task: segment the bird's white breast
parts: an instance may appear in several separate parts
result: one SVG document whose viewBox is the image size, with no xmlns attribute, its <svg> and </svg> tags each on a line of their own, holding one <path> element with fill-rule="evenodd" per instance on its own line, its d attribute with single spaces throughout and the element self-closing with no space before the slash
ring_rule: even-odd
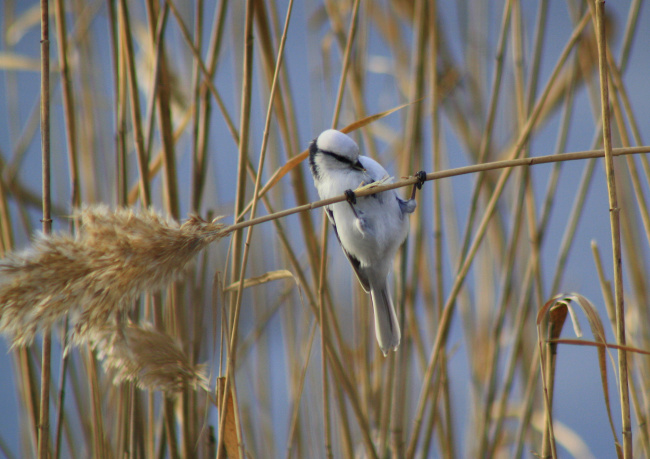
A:
<svg viewBox="0 0 650 459">
<path fill-rule="evenodd" d="M 332 210 L 339 237 L 345 250 L 351 254 L 361 262 L 362 267 L 371 266 L 381 267 L 387 273 L 392 262 L 385 260 L 392 255 L 405 239 L 408 232 L 408 218 L 402 214 L 395 190 L 389 190 L 373 196 L 359 197 L 354 206 L 358 216 L 365 222 L 365 230 L 362 234 L 356 222 L 356 218 L 348 202 L 337 203 L 327 207 Z M 337 169 L 333 175 L 326 169 L 321 170 L 322 176 L 316 183 L 319 196 L 324 199 L 342 195 L 348 189 L 355 189 L 361 185 L 382 179 L 388 174 L 380 164 L 368 157 L 360 156 L 359 160 L 366 169 L 366 173 L 352 169 L 343 171 Z"/>
</svg>

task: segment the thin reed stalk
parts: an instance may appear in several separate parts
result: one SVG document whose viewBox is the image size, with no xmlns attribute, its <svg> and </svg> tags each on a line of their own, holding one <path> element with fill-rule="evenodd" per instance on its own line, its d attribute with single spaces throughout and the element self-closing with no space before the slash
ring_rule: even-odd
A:
<svg viewBox="0 0 650 459">
<path fill-rule="evenodd" d="M 599 74 L 601 85 L 601 99 L 603 130 L 603 142 L 605 153 L 605 159 L 612 239 L 612 251 L 614 271 L 614 287 L 617 325 L 616 334 L 617 344 L 625 346 L 626 340 L 624 298 L 621 253 L 620 224 L 620 211 L 617 196 L 617 191 L 612 150 L 609 102 L 609 87 L 606 54 L 606 43 L 604 15 L 604 1 L 595 1 L 599 63 Z M 632 442 L 627 355 L 624 350 L 619 350 L 618 356 L 619 384 L 622 422 L 623 448 L 625 458 L 632 458 L 633 447 Z"/>
<path fill-rule="evenodd" d="M 119 5 L 118 12 L 120 28 L 120 53 L 123 57 L 123 63 L 125 66 L 129 92 L 129 104 L 131 108 L 131 119 L 134 130 L 134 141 L 137 153 L 139 178 L 139 184 L 140 198 L 144 207 L 149 207 L 151 203 L 150 187 L 148 176 L 148 159 L 145 148 L 142 127 L 139 94 L 137 86 L 137 79 L 130 21 L 128 6 L 125 0 L 120 0 Z"/>
<path fill-rule="evenodd" d="M 517 167 L 529 166 L 604 157 L 604 151 L 595 149 L 578 152 L 573 152 L 498 161 L 456 168 L 427 174 L 425 181 L 432 181 L 484 171 L 503 169 L 511 169 Z M 273 214 L 255 218 L 228 226 L 227 232 L 233 232 L 251 226 L 281 218 L 297 213 L 315 209 L 347 200 L 345 195 L 335 197 L 318 201 L 277 212 Z M 359 197 L 367 196 L 389 190 L 412 186 L 419 180 L 416 178 L 409 178 L 388 184 L 384 184 L 365 188 L 361 190 L 356 190 L 355 194 Z M 650 146 L 639 146 L 641 147 L 617 148 L 612 149 L 613 156 L 629 155 L 650 152 Z"/>
<path fill-rule="evenodd" d="M 235 215 L 240 214 L 244 206 L 246 183 L 246 169 L 248 150 L 250 118 L 253 45 L 253 31 L 254 1 L 248 0 L 246 6 L 244 36 L 244 57 L 243 80 L 240 119 L 240 132 L 238 154 L 238 166 L 237 189 L 235 201 Z M 239 316 L 241 309 L 241 297 L 245 275 L 246 258 L 242 256 L 242 232 L 235 232 L 232 239 L 233 250 L 230 282 L 240 281 L 240 287 L 235 295 L 231 295 L 230 307 L 231 313 L 231 331 L 228 337 L 229 343 L 229 352 L 227 358 L 223 395 L 220 406 L 226 406 L 226 399 L 228 392 L 233 391 L 233 400 L 237 400 L 231 385 L 234 374 L 233 370 L 236 356 L 237 335 L 239 324 Z M 244 448 L 241 430 L 241 421 L 238 407 L 236 402 L 233 406 L 240 457 L 244 458 Z M 219 441 L 217 449 L 217 459 L 221 457 L 226 417 L 222 414 L 219 426 Z M 243 253 L 247 254 L 248 246 Z"/>
<path fill-rule="evenodd" d="M 324 421 L 323 423 L 325 436 L 325 454 L 327 458 L 332 458 L 333 456 L 331 439 L 329 381 L 327 368 L 326 347 L 327 338 L 326 333 L 328 327 L 327 323 L 324 299 L 325 281 L 327 265 L 327 251 L 328 219 L 323 215 L 321 250 L 321 265 L 319 271 L 318 300 L 319 306 L 319 321 L 321 325 L 321 354 L 323 415 Z"/>
<path fill-rule="evenodd" d="M 42 0 L 40 5 L 41 11 L 41 130 L 42 170 L 42 205 L 43 215 L 42 219 L 43 233 L 47 235 L 51 232 L 52 227 L 51 210 L 51 169 L 50 146 L 50 76 L 49 21 L 49 9 L 47 0 Z M 40 408 L 38 428 L 38 458 L 45 459 L 50 455 L 50 441 L 49 437 L 50 427 L 50 396 L 51 355 L 52 339 L 50 330 L 46 330 L 43 336 L 42 346 Z"/>
</svg>

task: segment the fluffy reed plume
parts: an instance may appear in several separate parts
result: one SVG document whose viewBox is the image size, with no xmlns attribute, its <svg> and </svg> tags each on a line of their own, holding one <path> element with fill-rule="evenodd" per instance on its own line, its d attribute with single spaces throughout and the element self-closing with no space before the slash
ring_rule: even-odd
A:
<svg viewBox="0 0 650 459">
<path fill-rule="evenodd" d="M 165 218 L 151 210 L 133 211 L 129 209 L 109 210 L 107 206 L 85 207 L 76 214 L 83 224 L 77 236 L 61 234 L 37 237 L 32 247 L 21 253 L 12 254 L 0 262 L 0 331 L 12 334 L 14 346 L 31 343 L 38 329 L 51 327 L 55 321 L 71 311 L 75 322 L 75 339 L 78 343 L 92 327 L 101 326 L 118 311 L 128 308 L 141 293 L 163 287 L 180 275 L 196 254 L 212 242 L 227 234 L 222 224 L 205 221 L 194 215 L 181 225 Z"/>
<path fill-rule="evenodd" d="M 117 385 L 127 381 L 134 381 L 140 389 L 157 390 L 168 392 L 176 392 L 188 387 L 196 389 L 200 388 L 209 391 L 204 365 L 192 365 L 178 342 L 165 333 L 155 330 L 151 324 L 142 323 L 138 325 L 130 324 L 121 328 L 108 327 L 103 329 L 95 329 L 91 339 L 93 346 L 102 360 L 105 371 L 113 376 L 113 383 Z"/>
</svg>

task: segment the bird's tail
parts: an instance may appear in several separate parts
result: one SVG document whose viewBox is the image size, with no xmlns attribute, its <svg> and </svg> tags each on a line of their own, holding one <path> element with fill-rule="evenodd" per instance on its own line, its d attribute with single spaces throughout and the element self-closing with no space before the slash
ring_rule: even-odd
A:
<svg viewBox="0 0 650 459">
<path fill-rule="evenodd" d="M 387 283 L 384 281 L 380 286 L 371 285 L 371 295 L 374 311 L 376 337 L 380 347 L 385 357 L 391 349 L 395 349 L 399 346 L 401 338 L 400 328 L 392 300 L 388 288 Z"/>
</svg>

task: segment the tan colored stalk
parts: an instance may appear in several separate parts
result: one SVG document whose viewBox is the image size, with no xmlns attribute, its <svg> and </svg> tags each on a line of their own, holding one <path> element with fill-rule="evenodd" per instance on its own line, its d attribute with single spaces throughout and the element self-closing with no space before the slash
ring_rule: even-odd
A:
<svg viewBox="0 0 650 459">
<path fill-rule="evenodd" d="M 538 337 L 539 341 L 541 374 L 545 405 L 544 416 L 545 416 L 544 429 L 542 441 L 541 457 L 546 458 L 550 457 L 557 459 L 557 450 L 553 419 L 553 412 L 552 408 L 553 404 L 557 357 L 556 346 L 547 342 L 542 335 L 541 330 Z M 552 324 L 546 324 L 547 330 L 548 338 L 556 337 L 551 335 Z"/>
<path fill-rule="evenodd" d="M 428 55 L 427 51 L 428 35 L 435 33 L 435 29 L 429 29 L 429 10 L 427 1 L 419 0 L 414 4 L 413 19 L 414 36 L 410 62 L 410 90 L 408 94 L 409 100 L 417 101 L 407 112 L 402 140 L 403 144 L 401 158 L 396 158 L 396 164 L 401 170 L 412 173 L 423 168 L 420 158 L 423 148 L 423 114 L 425 103 L 421 100 L 424 95 Z M 382 389 L 390 394 L 389 400 L 381 400 L 382 404 L 389 404 L 390 453 L 395 457 L 404 457 L 405 431 L 407 427 L 406 407 L 409 394 L 408 385 L 411 379 L 406 369 L 409 346 L 402 344 L 391 357 L 388 384 Z M 419 276 L 413 276 L 411 282 L 407 277 L 407 255 L 409 246 L 422 247 L 424 235 L 423 228 L 423 213 L 419 211 L 410 216 L 410 236 L 400 251 L 400 266 L 395 277 L 400 277 L 396 294 L 398 319 L 402 325 L 404 344 L 408 343 L 409 335 L 407 331 L 407 310 L 412 309 L 406 305 L 415 305 L 414 296 L 410 294 L 418 284 Z M 418 266 L 426 252 L 416 248 L 413 259 L 413 265 Z M 434 64 L 433 71 L 437 71 Z"/>
<path fill-rule="evenodd" d="M 52 226 L 50 186 L 51 174 L 50 149 L 50 80 L 49 37 L 49 12 L 47 0 L 42 0 L 40 4 L 41 10 L 41 98 L 40 102 L 41 118 L 42 185 L 42 207 L 43 213 L 42 224 L 43 234 L 50 234 Z M 50 456 L 49 424 L 50 402 L 51 344 L 51 332 L 48 328 L 43 334 L 42 351 L 41 376 L 40 408 L 38 430 L 38 458 L 46 459 Z"/>
<path fill-rule="evenodd" d="M 326 350 L 327 336 L 327 320 L 324 301 L 324 294 L 327 263 L 327 245 L 328 225 L 330 223 L 323 212 L 322 222 L 321 261 L 319 272 L 318 296 L 319 314 L 319 320 L 321 327 L 321 358 L 322 386 L 323 420 L 325 443 L 325 455 L 328 459 L 333 457 L 331 437 L 329 394 L 329 390 L 327 366 L 327 354 Z"/>
<path fill-rule="evenodd" d="M 588 150 L 582 151 L 498 161 L 467 166 L 436 172 L 428 173 L 425 181 L 431 181 L 483 171 L 529 166 L 559 162 L 572 161 L 604 157 L 604 150 Z M 275 213 L 234 224 L 225 228 L 225 232 L 232 232 L 244 228 L 291 215 L 297 213 L 315 209 L 347 200 L 345 194 L 340 196 L 318 201 L 288 209 L 283 210 Z M 388 184 L 376 186 L 355 191 L 358 197 L 366 196 L 388 190 L 411 186 L 417 182 L 417 178 L 408 178 Z M 639 146 L 641 147 L 617 148 L 612 149 L 613 156 L 620 156 L 650 152 L 650 146 Z"/>
<path fill-rule="evenodd" d="M 193 44 L 193 40 L 178 11 L 173 1 L 166 1 L 167 4 L 177 20 L 178 25 L 187 45 L 192 52 L 195 58 L 195 62 L 199 64 L 200 69 L 205 78 L 203 82 L 215 99 L 235 144 L 239 144 L 239 134 L 226 108 L 222 98 L 212 81 L 212 77 L 214 72 L 207 69 L 204 63 L 200 53 Z"/>
<path fill-rule="evenodd" d="M 493 355 L 488 365 L 490 375 L 483 416 L 483 427 L 478 430 L 483 432 L 482 444 L 478 451 L 480 456 L 491 455 L 495 452 L 488 452 L 490 447 L 487 442 L 488 426 L 491 418 L 495 420 L 496 424 L 494 431 L 494 445 L 498 443 L 499 433 L 504 420 L 505 396 L 502 400 L 501 411 L 497 411 L 495 416 L 493 404 L 496 397 L 497 383 L 496 374 L 501 347 L 498 340 L 501 335 L 509 299 L 507 293 L 502 293 L 502 298 L 493 333 L 492 348 Z M 528 115 L 528 110 L 533 107 L 539 73 L 542 46 L 546 28 L 546 19 L 548 6 L 547 2 L 539 2 L 535 32 L 533 61 L 525 104 L 521 102 L 523 111 Z M 507 255 L 501 292 L 506 292 L 510 285 L 516 256 L 516 241 L 519 234 L 518 226 L 520 213 L 518 209 L 515 214 L 516 222 L 511 232 L 514 236 L 509 243 L 511 251 Z M 565 138 L 566 129 L 568 125 L 567 113 L 573 97 L 567 97 L 563 117 L 560 139 Z M 534 241 L 536 250 L 541 246 L 541 231 L 529 227 L 531 241 Z M 516 359 L 512 359 L 509 369 L 513 369 L 513 373 L 507 372 L 510 377 L 506 377 L 503 383 L 505 387 L 509 387 L 512 381 Z M 549 209 L 551 196 L 555 194 L 555 187 L 549 186 L 545 203 Z M 522 178 L 527 178 L 526 198 L 530 200 L 530 174 L 523 174 Z M 513 37 L 517 43 L 517 48 L 521 48 L 521 42 L 523 38 L 520 31 Z M 559 169 L 555 167 L 550 183 L 557 179 Z M 557 147 L 555 152 L 561 152 L 564 148 Z M 532 221 L 529 207 L 529 225 Z M 537 285 L 541 290 L 541 283 L 538 278 Z M 539 260 L 537 255 L 529 261 Z M 546 225 L 540 223 L 540 228 Z M 557 145 L 563 145 L 562 141 Z M 542 220 L 545 215 L 543 211 Z"/>
<path fill-rule="evenodd" d="M 303 268 L 300 263 L 299 259 L 291 245 L 288 237 L 278 218 L 270 220 L 274 222 L 278 237 L 287 256 L 291 265 L 293 272 L 296 276 L 300 285 L 307 296 L 309 306 L 310 306 L 315 317 L 318 319 L 319 315 L 317 297 L 317 293 L 313 291 L 313 285 L 308 281 Z M 336 342 L 332 342 L 332 338 L 326 333 L 326 338 L 329 343 L 328 346 L 338 346 L 338 348 L 343 348 L 343 342 L 340 330 L 337 323 L 333 321 L 332 325 Z M 276 215 L 270 203 L 268 197 L 260 193 L 269 215 Z M 249 172 L 251 172 L 253 168 L 249 168 Z"/>
<path fill-rule="evenodd" d="M 153 69 L 150 83 L 146 84 L 150 87 L 150 96 L 147 102 L 145 128 L 145 149 L 147 158 L 151 158 L 151 151 L 153 147 L 153 135 L 155 126 L 157 98 L 160 76 L 164 54 L 163 39 L 167 21 L 169 8 L 165 5 L 162 13 L 158 15 L 157 22 L 155 27 L 154 36 L 151 40 L 152 46 L 147 46 L 147 54 L 154 54 L 148 59 L 153 59 Z M 160 163 L 163 164 L 164 151 L 157 155 L 161 157 Z M 150 164 L 150 175 L 154 164 Z M 158 162 L 156 157 L 152 163 Z M 158 171 L 161 166 L 155 171 Z"/>
<path fill-rule="evenodd" d="M 59 59 L 61 70 L 61 78 L 65 119 L 66 134 L 68 150 L 69 165 L 71 189 L 71 197 L 70 201 L 73 208 L 79 206 L 81 201 L 79 185 L 76 134 L 76 124 L 74 108 L 74 101 L 68 56 L 67 30 L 66 26 L 63 1 L 61 0 L 55 0 L 55 15 L 57 26 L 57 39 Z"/>
<path fill-rule="evenodd" d="M 92 445 L 93 457 L 102 458 L 106 457 L 104 445 L 104 425 L 102 405 L 100 395 L 103 394 L 99 386 L 99 380 L 97 372 L 95 357 L 89 346 L 83 352 L 86 374 L 88 382 L 90 394 L 90 407 L 92 423 Z"/>
<path fill-rule="evenodd" d="M 237 206 L 235 214 L 240 214 L 245 204 L 245 166 L 246 162 L 250 104 L 250 85 L 252 66 L 252 23 L 254 12 L 253 3 L 247 3 L 246 14 L 245 41 L 246 39 L 244 77 L 245 81 L 242 100 L 242 108 L 241 137 L 239 155 L 240 164 L 239 186 L 237 192 Z M 288 28 L 292 10 L 293 0 L 291 0 L 288 6 L 285 28 L 279 48 L 274 77 L 267 110 L 265 126 L 255 185 L 255 189 L 250 218 L 254 218 L 257 205 L 257 198 L 261 183 L 262 174 L 268 139 L 272 110 L 278 78 L 278 74 L 281 67 Z M 247 232 L 243 256 L 240 263 L 238 245 L 233 237 L 233 273 L 239 272 L 239 278 L 233 278 L 232 281 L 238 281 L 239 285 L 234 306 L 234 311 L 228 367 L 232 369 L 236 354 L 238 321 L 241 308 L 242 296 L 247 262 L 252 234 L 252 228 Z M 240 455 L 244 458 L 244 452 L 241 434 L 238 430 L 238 437 L 240 444 Z M 227 371 L 224 393 L 228 388 L 228 378 L 233 370 Z M 239 421 L 236 426 L 241 429 Z M 226 406 L 224 400 L 221 406 Z"/>
<path fill-rule="evenodd" d="M 167 2 L 160 13 L 158 2 L 147 0 L 145 3 L 147 7 L 150 35 L 157 49 L 158 65 L 159 72 L 154 82 L 159 126 L 163 150 L 163 185 L 165 206 L 169 214 L 175 219 L 179 219 L 179 203 L 176 167 L 170 104 L 171 92 L 171 84 L 169 70 L 165 56 L 164 42 L 162 38 L 162 31 L 164 27 L 164 19 L 167 14 Z M 160 22 L 162 26 L 156 25 Z M 162 15 L 162 20 L 158 16 Z"/>
<path fill-rule="evenodd" d="M 456 303 L 455 299 L 459 292 L 487 228 L 495 207 L 512 169 L 505 169 L 500 176 L 487 205 L 484 216 L 478 228 L 474 239 L 467 252 L 467 256 L 459 267 L 449 296 L 442 313 L 435 341 L 424 378 L 416 413 L 414 429 L 406 456 L 410 458 L 414 455 L 427 399 L 427 395 L 441 348 L 446 338 L 453 311 Z M 568 55 L 579 36 L 581 31 L 588 22 L 589 16 L 585 15 L 580 23 L 574 30 L 557 63 L 545 89 L 540 97 L 539 101 L 525 125 L 514 147 L 511 151 L 511 157 L 516 159 L 524 146 L 542 108 L 543 102 Z"/>
<path fill-rule="evenodd" d="M 331 125 L 332 128 L 336 128 L 338 124 L 344 91 L 345 89 L 345 84 L 352 46 L 356 34 L 357 24 L 357 17 L 360 4 L 360 0 L 356 0 L 352 8 L 353 13 L 350 22 L 346 47 L 344 53 L 339 81 L 337 96 Z"/>
<path fill-rule="evenodd" d="M 440 110 L 440 106 L 442 98 L 437 66 L 440 46 L 438 29 L 440 22 L 438 16 L 438 9 L 437 2 L 430 2 L 430 50 L 431 56 L 430 83 L 431 99 L 432 163 L 432 170 L 436 172 L 442 170 L 442 152 Z M 433 283 L 434 295 L 433 302 L 436 322 L 444 307 L 443 254 L 443 212 L 442 191 L 441 184 L 437 181 L 433 181 L 432 192 L 434 209 L 433 216 L 434 254 L 434 270 Z M 440 445 L 444 455 L 451 458 L 456 457 L 451 401 L 450 397 L 447 358 L 446 353 L 443 352 L 438 374 L 441 381 L 444 426 L 446 430 L 446 436 L 440 436 Z M 425 436 L 424 440 L 425 448 L 423 452 L 427 453 L 426 445 L 433 436 L 433 425 L 436 419 L 435 410 L 431 410 L 430 423 L 431 428 Z M 433 394 L 437 394 L 436 389 Z"/>
<path fill-rule="evenodd" d="M 288 154 L 300 150 L 300 142 L 297 135 L 297 121 L 293 107 L 292 98 L 287 96 L 292 92 L 286 85 L 286 67 L 282 66 L 279 70 L 276 92 L 273 109 L 281 141 Z M 263 2 L 258 2 L 256 12 L 256 23 L 259 36 L 257 42 L 261 49 L 260 56 L 262 60 L 262 66 L 269 88 L 271 88 L 276 71 L 275 66 L 276 56 L 272 44 L 274 40 L 271 30 L 276 28 L 269 24 L 270 20 Z M 320 251 L 316 235 L 316 230 L 310 216 L 306 214 L 299 214 L 302 232 L 307 248 L 310 266 L 315 267 L 319 265 L 318 255 Z M 291 193 L 298 204 L 305 204 L 308 200 L 308 190 L 304 174 L 301 169 L 295 168 L 291 174 L 292 189 Z M 312 282 L 316 285 L 318 281 L 318 274 L 316 269 L 312 269 Z M 275 17 L 275 4 L 269 4 L 270 15 Z M 244 213 L 248 213 L 252 205 L 252 199 L 246 206 Z M 327 301 L 331 302 L 328 288 L 325 292 Z M 276 192 L 276 197 L 280 199 L 280 192 L 279 188 Z M 281 156 L 277 154 L 273 159 L 279 161 Z M 281 36 L 280 31 L 272 31 L 277 36 Z M 263 196 L 265 192 L 259 192 L 258 197 Z M 337 328 L 336 321 L 332 320 L 332 324 Z M 236 218 L 239 220 L 243 218 L 242 214 Z"/>
<path fill-rule="evenodd" d="M 500 441 L 501 433 L 505 419 L 506 405 L 514 379 L 517 362 L 519 357 L 514 351 L 509 360 L 503 381 L 500 399 L 498 403 L 495 417 L 496 421 L 492 443 L 486 455 L 495 455 L 495 449 Z M 527 297 L 532 277 L 532 259 L 530 259 L 522 283 L 522 288 L 520 292 L 522 300 L 515 309 L 517 313 L 514 322 L 515 337 L 513 341 L 513 349 L 520 349 L 522 345 L 523 334 L 527 312 L 531 307 Z M 556 185 L 562 163 L 555 163 L 552 173 L 547 186 L 543 207 L 534 239 L 541 245 L 544 239 L 547 223 L 556 194 Z M 562 115 L 561 128 L 556 145 L 556 152 L 562 152 L 565 148 L 570 117 L 573 103 L 573 91 L 570 90 L 565 101 Z M 525 413 L 523 420 L 519 423 L 520 427 L 527 426 L 530 415 Z M 532 407 L 533 397 L 525 398 L 527 404 Z M 583 180 L 579 188 L 588 186 L 589 181 Z M 523 435 L 516 437 L 522 441 L 516 448 L 523 447 Z M 536 378 L 537 373 L 529 375 L 529 378 Z M 582 209 L 579 205 L 575 204 L 574 208 Z M 534 371 L 538 371 L 538 366 L 534 366 Z M 523 412 L 528 413 L 528 407 Z M 505 309 L 505 302 L 501 305 Z M 535 386 L 529 385 L 532 390 Z M 570 215 L 576 215 L 573 211 Z M 486 407 L 492 404 L 488 403 Z"/>
<path fill-rule="evenodd" d="M 329 397 L 327 379 L 327 369 L 326 360 L 328 352 L 334 355 L 335 349 L 325 347 L 328 339 L 326 328 L 327 328 L 325 308 L 323 295 L 326 289 L 326 276 L 324 271 L 326 266 L 326 242 L 329 226 L 325 218 L 322 227 L 322 238 L 321 261 L 319 275 L 319 302 L 322 345 L 323 399 L 324 409 L 325 449 L 326 457 L 332 457 L 329 405 Z M 342 64 L 331 127 L 336 128 L 338 124 L 345 90 L 345 84 L 348 74 L 352 49 L 355 39 L 358 23 L 357 19 L 361 0 L 355 0 L 353 5 Z M 334 308 L 330 308 L 333 324 L 337 323 Z M 349 429 L 345 429 L 344 438 L 350 436 Z M 346 422 L 339 424 L 347 427 L 347 421 L 342 417 Z M 365 438 L 369 438 L 369 433 L 365 432 Z M 256 187 L 255 197 L 259 191 Z M 359 412 L 358 418 L 363 419 Z M 341 404 L 341 399 L 336 400 Z M 373 448 L 372 453 L 376 455 Z"/>
<path fill-rule="evenodd" d="M 305 349 L 304 365 L 301 369 L 297 393 L 293 401 L 293 408 L 291 412 L 293 413 L 290 418 L 288 439 L 287 442 L 287 452 L 286 459 L 290 459 L 292 450 L 295 433 L 297 428 L 300 408 L 300 402 L 304 387 L 308 365 L 310 360 L 312 346 L 316 330 L 316 320 L 314 320 L 311 326 L 307 345 Z"/>
<path fill-rule="evenodd" d="M 612 109 L 623 147 L 629 147 L 631 143 L 627 130 L 623 116 L 623 109 L 627 115 L 636 144 L 641 144 L 641 140 L 638 125 L 631 109 L 623 81 L 610 52 L 608 52 L 608 65 L 612 78 L 610 82 L 612 86 L 621 97 L 624 107 L 621 107 L 621 104 L 615 94 L 610 98 L 612 103 Z M 640 176 L 633 157 L 628 156 L 626 158 L 632 186 L 645 232 L 647 241 L 650 242 L 650 214 L 648 210 L 648 205 L 642 187 Z M 644 154 L 641 159 L 645 162 L 647 159 Z M 650 176 L 646 176 L 646 181 L 650 180 Z"/>
<path fill-rule="evenodd" d="M 638 28 L 639 19 L 640 19 L 639 11 L 641 4 L 641 0 L 631 0 L 629 10 L 627 23 L 626 24 L 625 31 L 620 54 L 620 64 L 621 72 L 627 68 L 629 53 L 634 39 L 634 35 Z"/>
<path fill-rule="evenodd" d="M 125 83 L 122 54 L 120 24 L 115 10 L 116 6 L 112 5 L 108 8 L 109 18 L 110 44 L 112 60 L 112 74 L 114 83 L 113 90 L 114 105 L 113 109 L 116 134 L 115 137 L 115 184 L 114 182 L 115 194 L 113 197 L 118 205 L 126 205 L 128 192 L 127 176 L 126 145 L 126 96 Z"/>
<path fill-rule="evenodd" d="M 515 273 L 514 265 L 520 240 L 523 215 L 523 192 L 518 192 L 512 206 L 513 222 L 504 258 L 504 266 L 501 272 L 501 278 L 498 292 L 500 296 L 494 323 L 490 328 L 489 338 L 487 351 L 480 352 L 481 356 L 488 361 L 486 378 L 487 386 L 484 394 L 483 411 L 478 417 L 477 422 L 478 426 L 477 431 L 481 433 L 481 438 L 478 444 L 477 457 L 488 457 L 492 455 L 486 452 L 489 447 L 488 436 L 491 432 L 491 423 L 496 422 L 498 426 L 500 421 L 499 414 L 504 415 L 495 410 L 494 401 L 496 395 L 498 374 L 497 369 L 502 347 L 498 340 L 502 333 L 511 294 L 508 293 L 511 287 Z M 521 187 L 521 182 L 516 186 Z M 520 180 L 524 178 L 522 173 Z"/>
<path fill-rule="evenodd" d="M 16 350 L 15 359 L 22 386 L 17 389 L 20 395 L 21 402 L 25 408 L 26 413 L 23 413 L 29 422 L 29 438 L 31 441 L 30 445 L 31 447 L 30 451 L 33 455 L 37 455 L 38 449 L 39 433 L 38 429 L 39 423 L 39 397 L 37 381 L 38 380 L 33 367 L 30 348 L 22 347 Z"/>
<path fill-rule="evenodd" d="M 316 299 L 316 295 L 312 290 L 312 284 L 308 282 L 303 269 L 300 264 L 298 259 L 290 245 L 285 232 L 281 225 L 279 219 L 273 219 L 278 235 L 300 284 L 308 297 L 308 303 L 315 318 L 319 321 L 318 303 Z M 326 342 L 325 349 L 335 349 L 337 344 L 340 349 L 344 347 L 340 331 L 336 323 L 332 320 L 333 331 L 336 338 L 336 342 L 332 341 L 331 333 L 327 332 L 324 336 Z M 346 439 L 349 437 L 349 428 L 344 429 L 344 451 L 352 452 L 351 442 Z M 344 410 L 340 410 L 340 426 L 348 426 L 347 416 Z M 344 406 L 344 402 L 341 398 L 341 390 L 334 392 L 334 395 L 339 406 Z M 329 358 L 336 360 L 335 364 L 338 368 L 343 366 L 336 354 L 333 352 L 329 354 Z M 267 196 L 261 196 L 268 210 L 272 212 Z M 351 392 L 347 395 L 354 400 L 357 398 L 356 393 Z M 335 372 L 333 376 L 338 383 L 341 374 Z M 348 384 L 343 384 L 346 389 L 351 390 L 352 386 Z"/>
<path fill-rule="evenodd" d="M 231 241 L 232 253 L 232 261 L 230 282 L 240 281 L 240 287 L 235 295 L 230 295 L 230 333 L 226 338 L 229 344 L 223 393 L 223 397 L 219 405 L 222 407 L 226 406 L 227 396 L 232 393 L 238 445 L 240 458 L 245 457 L 239 408 L 237 403 L 234 366 L 234 362 L 236 358 L 237 336 L 241 306 L 241 294 L 243 286 L 246 263 L 247 247 L 242 258 L 242 232 L 235 232 Z M 245 204 L 246 178 L 246 169 L 248 153 L 251 100 L 253 55 L 253 31 L 254 1 L 248 0 L 245 9 L 243 81 L 240 114 L 240 134 L 238 147 L 238 166 L 235 205 L 235 215 L 240 214 Z M 221 458 L 226 422 L 226 416 L 221 410 L 218 434 L 217 459 Z"/>
<path fill-rule="evenodd" d="M 611 284 L 607 279 L 604 271 L 603 264 L 599 249 L 596 241 L 592 241 L 591 246 L 592 252 L 602 294 L 610 325 L 615 334 L 616 328 L 616 313 L 614 304 L 615 302 Z M 644 425 L 645 419 L 647 419 L 647 415 L 643 408 L 639 406 L 639 391 L 644 399 L 647 399 L 644 388 L 640 391 L 635 387 L 634 383 L 630 383 L 633 404 L 637 421 L 640 425 Z M 641 442 L 642 450 L 647 453 L 649 442 L 647 428 L 640 428 L 638 431 Z M 641 368 L 641 362 L 640 361 L 636 369 L 636 375 L 640 375 L 640 384 L 643 384 L 643 376 L 644 372 Z M 630 372 L 631 376 L 635 373 L 634 369 Z M 633 359 L 630 366 L 635 364 Z"/>
<path fill-rule="evenodd" d="M 203 81 L 207 77 L 202 74 L 200 60 L 196 57 L 201 55 L 199 45 L 202 29 L 198 24 L 203 23 L 199 18 L 203 15 L 197 13 L 194 48 L 198 51 L 194 57 L 195 67 L 195 83 L 197 94 L 194 101 L 198 106 L 198 117 L 195 121 L 195 134 L 193 147 L 192 178 L 192 210 L 198 212 L 202 201 L 207 169 L 207 152 L 210 116 L 211 114 L 210 93 Z M 222 1 L 216 10 L 208 52 L 209 59 L 206 67 L 211 80 L 215 72 L 221 47 L 226 14 L 227 1 Z"/>
<path fill-rule="evenodd" d="M 485 126 L 483 133 L 476 162 L 478 164 L 483 163 L 487 158 L 490 148 L 496 119 L 497 107 L 500 95 L 502 77 L 507 33 L 511 15 L 511 0 L 508 0 L 504 6 L 500 29 L 500 34 L 498 43 L 496 47 L 496 59 L 490 94 L 490 99 L 487 111 L 487 117 Z M 474 222 L 478 208 L 478 203 L 483 183 L 485 179 L 485 174 L 481 173 L 477 177 L 474 185 L 467 222 L 463 234 L 461 253 L 466 253 L 470 240 L 471 229 L 474 227 Z"/>
<path fill-rule="evenodd" d="M 12 247 L 13 233 L 11 226 L 11 220 L 9 212 L 7 190 L 3 180 L 0 176 L 0 257 L 4 257 L 5 255 Z M 4 163 L 0 159 L 0 171 L 4 169 Z"/>
<path fill-rule="evenodd" d="M 339 384 L 332 385 L 334 398 L 340 416 L 337 422 L 341 443 L 340 449 L 342 457 L 353 457 L 358 441 L 354 443 L 347 413 L 347 407 L 344 396 L 344 386 Z M 358 405 L 355 414 L 362 429 L 363 440 L 367 450 L 371 451 L 370 456 L 377 457 L 373 450 L 370 446 L 375 446 L 368 441 L 371 441 L 370 437 L 365 434 L 369 432 L 369 427 L 367 419 L 361 411 L 361 407 Z M 328 354 L 331 356 L 335 353 L 331 352 Z"/>
<path fill-rule="evenodd" d="M 618 205 L 611 140 L 608 82 L 604 16 L 604 0 L 595 0 L 599 63 L 599 73 L 601 84 L 601 100 L 606 172 L 609 202 L 614 274 L 614 287 L 616 307 L 616 319 L 617 325 L 616 334 L 617 344 L 626 346 L 624 297 L 622 272 L 619 209 Z M 623 447 L 624 457 L 628 459 L 632 459 L 632 439 L 630 409 L 627 356 L 626 351 L 619 349 L 618 356 L 619 384 L 622 424 Z"/>
<path fill-rule="evenodd" d="M 151 203 L 149 178 L 148 173 L 149 168 L 147 156 L 145 150 L 142 129 L 140 104 L 139 99 L 139 91 L 137 85 L 137 80 L 131 30 L 128 7 L 126 0 L 120 0 L 119 5 L 121 51 L 123 52 L 123 61 L 126 67 L 126 72 L 129 89 L 132 124 L 134 133 L 134 139 L 138 162 L 139 182 L 140 198 L 144 207 L 148 207 Z"/>
<path fill-rule="evenodd" d="M 73 208 L 79 207 L 81 202 L 78 163 L 76 125 L 74 101 L 68 56 L 67 30 L 63 0 L 55 0 L 55 12 L 59 61 L 61 68 L 61 78 L 65 119 L 66 135 L 68 150 L 68 166 L 70 173 L 71 198 L 70 203 Z M 61 367 L 58 402 L 58 408 L 55 439 L 54 457 L 58 458 L 60 454 L 60 447 L 63 421 L 65 394 L 64 388 L 67 380 L 67 370 L 68 360 L 67 355 L 63 354 L 61 362 Z M 67 330 L 68 321 L 66 317 L 64 330 Z M 66 343 L 65 337 L 62 342 Z"/>
</svg>

